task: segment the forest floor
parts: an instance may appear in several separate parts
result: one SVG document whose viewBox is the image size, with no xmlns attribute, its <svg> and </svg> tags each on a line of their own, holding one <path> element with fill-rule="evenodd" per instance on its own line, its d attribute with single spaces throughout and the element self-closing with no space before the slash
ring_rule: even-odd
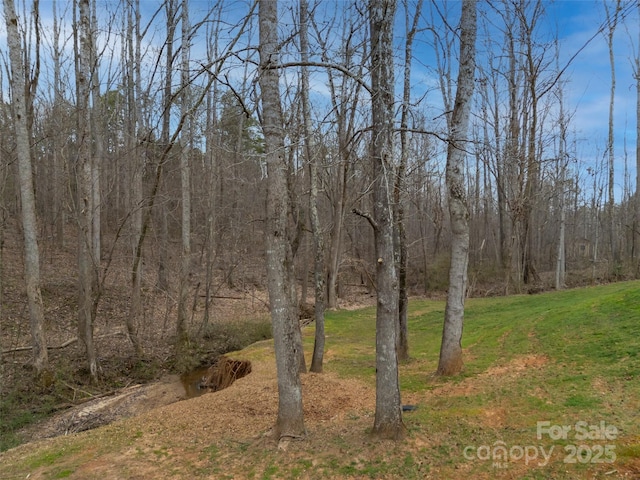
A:
<svg viewBox="0 0 640 480">
<path fill-rule="evenodd" d="M 223 390 L 168 404 L 96 429 L 31 442 L 0 454 L 0 479 L 36 478 L 117 479 L 317 479 L 427 479 L 640 479 L 640 425 L 636 422 L 640 404 L 640 323 L 640 285 L 639 281 L 548 294 L 469 300 L 464 344 L 465 370 L 459 377 L 447 379 L 433 377 L 444 301 L 413 299 L 410 308 L 412 360 L 400 367 L 403 402 L 418 408 L 403 415 L 408 435 L 400 442 L 374 440 L 369 434 L 375 412 L 375 314 L 372 308 L 327 313 L 327 345 L 324 374 L 302 374 L 305 421 L 308 433 L 305 439 L 276 442 L 271 434 L 277 411 L 277 384 L 272 340 L 260 341 L 228 357 L 252 361 L 252 372 Z M 305 327 L 305 351 L 311 352 L 313 327 Z M 564 439 L 551 435 L 559 428 L 568 432 Z M 590 431 L 584 439 L 580 429 Z"/>
<path fill-rule="evenodd" d="M 129 307 L 128 257 L 105 245 L 108 267 L 101 271 L 102 292 L 97 311 L 94 335 L 98 355 L 99 383 L 92 383 L 77 337 L 77 285 L 76 246 L 72 234 L 61 249 L 43 241 L 41 255 L 42 294 L 45 311 L 45 327 L 52 370 L 41 379 L 35 380 L 31 365 L 30 333 L 23 282 L 21 239 L 18 230 L 9 228 L 4 231 L 0 279 L 0 352 L 0 451 L 19 444 L 91 429 L 199 395 L 196 375 L 215 363 L 222 354 L 271 337 L 271 330 L 266 293 L 259 286 L 260 281 L 246 283 L 239 271 L 234 285 L 219 280 L 212 285 L 209 321 L 204 322 L 205 292 L 202 267 L 194 267 L 189 328 L 191 339 L 189 349 L 176 359 L 173 346 L 174 324 L 176 312 L 175 292 L 166 292 L 153 287 L 157 272 L 144 269 L 144 317 L 136 328 L 146 356 L 136 359 L 127 336 L 124 323 Z M 357 293 L 341 300 L 341 308 L 352 309 L 372 304 L 375 299 L 367 294 Z"/>
<path fill-rule="evenodd" d="M 300 478 L 455 479 L 573 479 L 577 478 L 640 479 L 640 386 L 636 380 L 640 375 L 640 282 L 630 282 L 557 293 L 469 300 L 464 340 L 465 370 L 458 378 L 434 378 L 444 307 L 443 298 L 410 300 L 411 361 L 400 366 L 403 403 L 418 407 L 403 414 L 408 435 L 400 442 L 373 440 L 369 434 L 375 415 L 375 298 L 363 290 L 346 298 L 339 311 L 327 312 L 327 346 L 323 374 L 302 374 L 306 439 L 276 442 L 270 433 L 278 411 L 276 370 L 264 292 L 254 285 L 217 286 L 212 320 L 204 325 L 202 289 L 195 284 L 190 330 L 196 334 L 188 359 L 175 360 L 171 345 L 175 300 L 150 288 L 145 292 L 146 316 L 138 329 L 147 357 L 136 361 L 122 328 L 129 297 L 126 259 L 115 257 L 107 274 L 95 332 L 100 359 L 101 383 L 91 384 L 76 341 L 75 245 L 44 251 L 43 286 L 51 359 L 56 371 L 46 384 L 33 384 L 29 361 L 29 336 L 21 284 L 22 268 L 17 239 L 8 239 L 3 260 L 4 280 L 0 337 L 3 353 L 0 374 L 2 428 L 16 433 L 2 449 L 25 442 L 0 454 L 0 479 L 36 478 L 117 479 L 296 479 Z M 182 381 L 179 373 L 209 365 L 224 351 L 229 358 L 251 361 L 252 372 L 221 391 L 187 398 L 194 383 Z M 575 426 L 583 420 L 589 427 L 616 427 L 617 434 L 609 441 L 599 437 L 577 442 Z M 566 439 L 538 438 L 539 421 L 573 429 Z M 312 352 L 314 325 L 304 328 L 305 352 Z M 493 456 L 506 446 L 506 457 Z M 572 456 L 572 444 L 581 450 Z"/>
</svg>

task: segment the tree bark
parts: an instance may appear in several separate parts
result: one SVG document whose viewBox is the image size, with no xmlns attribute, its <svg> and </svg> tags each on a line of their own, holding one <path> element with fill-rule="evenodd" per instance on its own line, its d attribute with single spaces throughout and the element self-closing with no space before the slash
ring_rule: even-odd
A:
<svg viewBox="0 0 640 480">
<path fill-rule="evenodd" d="M 476 21 L 476 0 L 463 0 L 460 24 L 460 63 L 456 96 L 451 123 L 450 138 L 447 155 L 446 180 L 448 191 L 449 209 L 452 235 L 451 242 L 451 262 L 449 270 L 449 283 L 443 333 L 437 375 L 455 375 L 461 371 L 463 364 L 461 341 L 463 332 L 464 308 L 467 285 L 467 273 L 469 254 L 469 213 L 465 189 L 464 161 L 466 150 L 470 144 L 468 140 L 468 129 L 474 86 Z"/>
<path fill-rule="evenodd" d="M 282 123 L 282 108 L 280 102 L 279 75 L 277 68 L 279 61 L 277 28 L 278 24 L 278 9 L 276 0 L 259 0 L 260 74 L 261 99 L 263 114 L 262 124 L 267 170 L 267 192 L 265 245 L 266 249 L 267 274 L 278 381 L 278 412 L 274 433 L 277 439 L 285 437 L 304 437 L 305 431 L 302 402 L 302 392 L 299 374 L 300 359 L 297 351 L 296 330 L 299 331 L 297 309 L 290 294 L 293 283 L 293 259 L 287 231 L 287 218 L 289 211 L 287 187 L 287 168 L 284 152 L 284 133 Z"/>
<path fill-rule="evenodd" d="M 40 261 L 37 234 L 38 229 L 37 224 L 32 172 L 32 161 L 25 95 L 25 68 L 22 58 L 22 51 L 14 0 L 4 0 L 4 6 L 11 71 L 11 87 L 18 168 L 22 227 L 24 246 L 25 283 L 28 305 L 32 340 L 33 364 L 38 375 L 43 374 L 49 367 L 48 355 L 44 327 L 44 312 L 40 286 Z"/>
<path fill-rule="evenodd" d="M 78 219 L 78 248 L 79 288 L 78 335 L 86 356 L 89 372 L 93 381 L 97 381 L 97 356 L 93 338 L 95 273 L 93 251 L 93 207 L 91 141 L 91 116 L 89 108 L 89 100 L 91 89 L 91 74 L 92 42 L 89 0 L 79 0 L 79 22 L 77 26 L 79 39 L 77 80 L 78 86 L 78 129 L 79 133 L 78 160 L 77 170 L 78 174 L 78 198 L 76 208 Z"/>
<path fill-rule="evenodd" d="M 387 439 L 398 439 L 404 437 L 405 431 L 401 412 L 397 349 L 398 321 L 398 285 L 394 241 L 393 188 L 395 177 L 395 164 L 393 156 L 394 102 L 393 25 L 397 3 L 392 0 L 370 0 L 369 5 L 371 45 L 372 127 L 371 158 L 373 174 L 373 217 L 375 252 L 377 260 L 376 271 L 377 299 L 376 322 L 376 404 L 374 425 L 372 432 L 374 436 Z"/>
<path fill-rule="evenodd" d="M 407 38 L 405 44 L 405 56 L 403 82 L 403 98 L 401 111 L 400 150 L 400 159 L 394 192 L 394 196 L 396 220 L 399 294 L 398 302 L 399 320 L 398 344 L 397 348 L 399 361 L 409 361 L 408 322 L 408 303 L 407 274 L 408 260 L 407 237 L 404 215 L 404 205 L 406 201 L 404 193 L 406 189 L 406 172 L 409 155 L 408 134 L 408 119 L 410 111 L 411 72 L 413 40 L 417 31 L 418 22 L 421 17 L 422 0 L 418 0 L 413 17 L 413 23 L 409 23 L 409 11 L 404 12 L 407 32 Z"/>
<path fill-rule="evenodd" d="M 191 192 L 190 179 L 191 175 L 189 158 L 191 142 L 190 138 L 191 132 L 189 119 L 187 121 L 187 128 L 183 130 L 180 154 L 181 198 L 181 242 L 182 248 L 180 258 L 181 262 L 180 267 L 178 301 L 178 312 L 176 330 L 176 348 L 179 352 L 185 347 L 188 341 L 188 337 L 186 324 L 187 320 L 188 286 L 191 267 Z M 182 39 L 181 50 L 182 60 L 181 83 L 181 117 L 186 118 L 189 111 L 189 42 L 190 32 L 187 0 L 182 0 Z"/>
<path fill-rule="evenodd" d="M 310 372 L 321 373 L 323 369 L 323 361 L 325 340 L 324 317 L 325 308 L 324 261 L 324 242 L 318 209 L 318 157 L 315 151 L 311 121 L 311 109 L 309 95 L 309 68 L 303 65 L 301 75 L 301 91 L 305 148 L 305 154 L 309 167 L 310 186 L 309 201 L 309 212 L 313 241 L 314 273 L 314 310 L 315 328 L 314 347 Z M 307 0 L 300 0 L 300 36 L 301 60 L 303 64 L 308 63 L 309 59 L 308 28 L 309 15 Z"/>
</svg>

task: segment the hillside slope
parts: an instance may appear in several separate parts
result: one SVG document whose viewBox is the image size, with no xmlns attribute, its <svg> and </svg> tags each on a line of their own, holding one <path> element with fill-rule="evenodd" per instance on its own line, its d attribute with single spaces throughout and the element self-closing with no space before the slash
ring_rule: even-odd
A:
<svg viewBox="0 0 640 480">
<path fill-rule="evenodd" d="M 401 367 L 403 401 L 418 408 L 405 414 L 408 438 L 400 443 L 372 441 L 366 431 L 372 426 L 375 397 L 374 309 L 328 313 L 325 374 L 303 374 L 307 439 L 276 444 L 269 434 L 277 409 L 277 386 L 271 341 L 264 341 L 229 356 L 252 361 L 253 372 L 222 391 L 158 408 L 139 416 L 90 431 L 24 445 L 0 454 L 0 479 L 27 478 L 128 479 L 257 478 L 450 478 L 524 478 L 557 479 L 594 478 L 640 478 L 640 427 L 637 416 L 640 409 L 640 282 L 630 282 L 541 295 L 469 300 L 464 340 L 465 370 L 459 378 L 445 379 L 430 376 L 436 367 L 444 302 L 413 299 L 410 308 L 412 361 Z M 313 327 L 305 330 L 306 348 L 311 352 Z"/>
</svg>

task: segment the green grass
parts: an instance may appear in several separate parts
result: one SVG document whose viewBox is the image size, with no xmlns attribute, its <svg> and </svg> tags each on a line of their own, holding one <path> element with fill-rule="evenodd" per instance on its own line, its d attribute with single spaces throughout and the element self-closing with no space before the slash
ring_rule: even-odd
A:
<svg viewBox="0 0 640 480">
<path fill-rule="evenodd" d="M 222 472 L 221 460 L 244 468 L 242 478 L 382 478 L 517 478 L 521 479 L 640 478 L 640 381 L 640 282 L 629 282 L 537 295 L 468 299 L 463 342 L 465 366 L 463 373 L 455 378 L 431 377 L 437 366 L 445 302 L 429 300 L 411 300 L 409 318 L 411 360 L 399 367 L 402 395 L 418 404 L 418 409 L 403 416 L 408 432 L 407 441 L 396 443 L 371 441 L 366 433 L 374 418 L 348 414 L 343 421 L 345 433 L 314 443 L 313 438 L 295 445 L 292 452 L 283 453 L 265 445 L 259 446 L 223 438 L 217 445 L 200 447 L 198 469 L 181 466 L 182 478 L 205 478 L 213 472 Z M 375 384 L 375 308 L 326 313 L 327 350 L 331 352 L 331 361 L 325 364 L 325 371 Z M 64 461 L 73 450 L 56 444 L 7 465 L 0 456 L 0 478 L 11 478 L 10 473 L 38 468 L 49 478 L 71 476 L 77 461 Z M 548 463 L 540 464 L 538 459 L 527 463 L 516 455 L 501 466 L 481 454 L 499 444 L 512 448 L 541 447 L 553 453 Z M 571 447 L 582 445 L 583 461 L 609 444 L 617 456 L 615 462 L 578 461 L 569 464 Z M 583 422 L 597 434 L 600 425 L 615 427 L 617 434 L 614 439 L 577 438 L 579 422 Z M 244 351 L 255 363 L 272 355 L 272 342 L 264 340 Z M 539 425 L 568 428 L 566 438 L 552 438 L 546 429 L 539 437 Z M 310 353 L 313 343 L 313 326 L 304 331 L 305 349 Z M 168 450 L 155 450 L 153 458 L 180 462 L 180 457 L 168 459 Z M 113 449 L 122 448 L 122 441 L 114 443 Z"/>
<path fill-rule="evenodd" d="M 455 465 L 463 458 L 459 448 L 474 438 L 488 446 L 501 439 L 511 445 L 528 445 L 535 441 L 537 421 L 549 421 L 553 424 L 574 426 L 579 420 L 596 425 L 603 421 L 618 428 L 623 439 L 616 444 L 622 460 L 632 458 L 627 452 L 637 452 L 640 432 L 637 417 L 640 406 L 640 282 L 626 282 L 602 286 L 539 294 L 496 298 L 469 299 L 467 303 L 464 334 L 465 368 L 461 375 L 452 379 L 428 378 L 437 365 L 445 303 L 441 301 L 413 300 L 410 304 L 409 318 L 411 361 L 399 368 L 402 394 L 414 394 L 484 378 L 490 368 L 508 367 L 518 357 L 533 356 L 546 359 L 540 368 L 526 368 L 512 378 L 497 378 L 484 382 L 483 389 L 464 395 L 435 397 L 405 418 L 411 433 L 418 434 L 426 431 L 447 432 L 447 444 L 427 454 L 445 466 L 453 456 Z M 370 308 L 354 312 L 331 312 L 326 318 L 327 346 L 340 360 L 329 363 L 325 370 L 375 383 L 375 310 Z M 506 412 L 503 426 L 487 430 L 477 419 L 491 407 Z M 560 466 L 540 468 L 540 472 L 521 478 L 572 478 L 572 474 L 549 473 L 566 468 L 560 455 Z M 599 471 L 612 466 L 608 463 L 590 464 L 570 465 L 581 475 L 590 468 Z M 486 467 L 488 476 L 502 473 L 479 461 L 473 468 L 481 473 Z"/>
</svg>

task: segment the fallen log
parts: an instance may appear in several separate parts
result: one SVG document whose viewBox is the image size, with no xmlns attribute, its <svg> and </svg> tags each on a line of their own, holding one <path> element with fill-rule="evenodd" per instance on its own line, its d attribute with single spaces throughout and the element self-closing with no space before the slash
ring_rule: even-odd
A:
<svg viewBox="0 0 640 480">
<path fill-rule="evenodd" d="M 73 337 L 60 345 L 54 346 L 47 346 L 47 350 L 58 350 L 63 349 L 77 342 L 79 338 Z M 13 353 L 28 351 L 32 350 L 33 346 L 22 346 L 6 350 L 2 350 L 2 355 Z M 93 338 L 98 339 L 103 338 L 111 336 L 124 335 L 124 332 L 120 331 L 112 333 L 100 335 Z"/>
</svg>

